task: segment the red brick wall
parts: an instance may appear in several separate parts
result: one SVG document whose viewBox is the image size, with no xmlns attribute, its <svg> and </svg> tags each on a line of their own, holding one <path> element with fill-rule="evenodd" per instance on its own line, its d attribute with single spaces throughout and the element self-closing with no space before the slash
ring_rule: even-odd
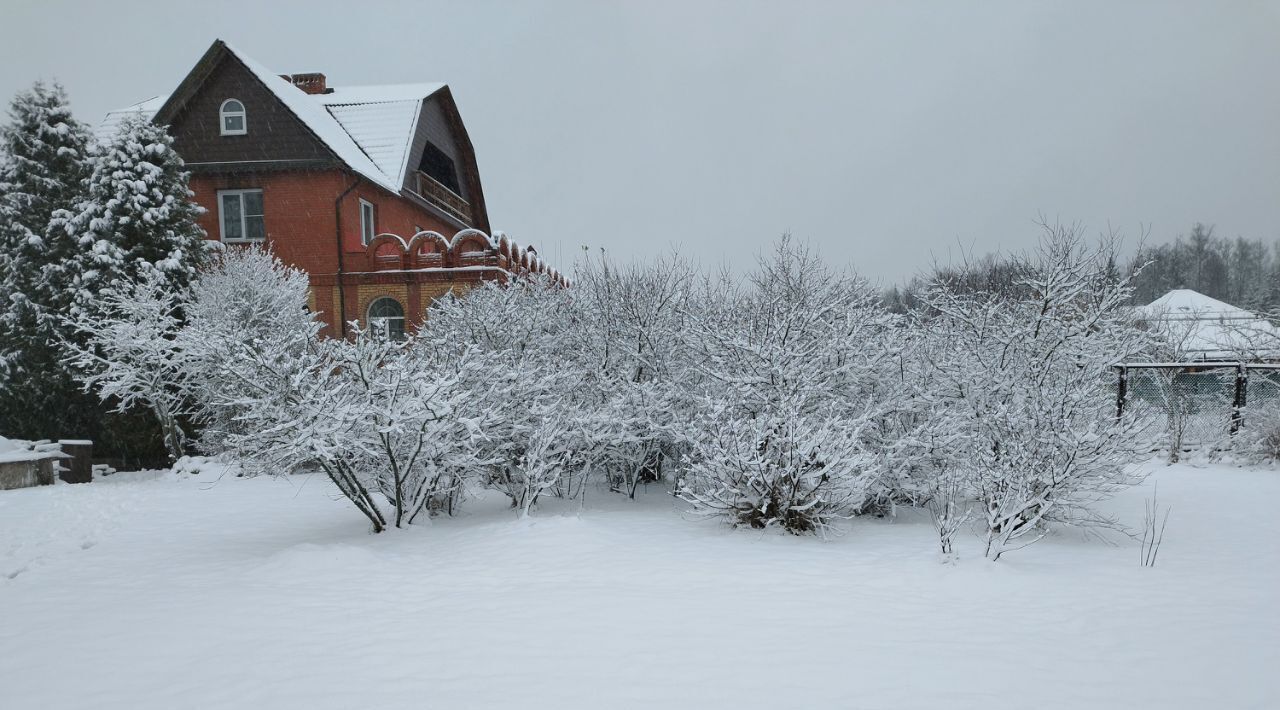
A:
<svg viewBox="0 0 1280 710">
<path fill-rule="evenodd" d="M 415 226 L 438 232 L 449 238 L 458 231 L 457 227 L 450 226 L 434 215 L 403 198 L 394 196 L 366 182 L 362 183 L 343 200 L 342 213 L 344 244 L 346 251 L 346 271 L 372 271 L 376 268 L 365 259 L 365 247 L 361 241 L 359 200 L 363 199 L 375 205 L 376 218 L 375 233 L 390 233 L 399 235 L 408 241 L 415 232 Z M 332 212 L 332 200 L 337 197 L 336 192 L 330 199 Z"/>
<path fill-rule="evenodd" d="M 193 175 L 191 186 L 195 194 L 194 200 L 208 211 L 199 221 L 211 239 L 219 239 L 217 191 L 225 189 L 263 189 L 264 219 L 268 243 L 282 260 L 306 270 L 314 276 L 336 274 L 338 263 L 335 241 L 335 222 L 334 199 L 342 192 L 341 173 L 334 171 L 319 172 L 248 173 L 232 176 Z"/>
<path fill-rule="evenodd" d="M 335 239 L 335 201 L 356 179 L 348 173 L 336 170 L 321 171 L 296 171 L 226 175 L 199 174 L 192 177 L 191 188 L 195 193 L 194 200 L 208 211 L 198 220 L 211 239 L 219 239 L 217 191 L 227 189 L 262 189 L 265 228 L 269 245 L 283 261 L 307 271 L 311 275 L 313 308 L 323 313 L 329 334 L 336 334 L 338 302 L 345 299 L 346 320 L 363 319 L 362 296 L 367 300 L 368 288 L 363 294 L 356 286 L 361 283 L 372 283 L 374 279 L 351 274 L 376 271 L 361 242 L 359 202 L 361 198 L 373 203 L 377 211 L 376 231 L 398 234 L 407 240 L 414 232 L 415 226 L 450 236 L 459 231 L 421 207 L 362 180 L 342 201 L 341 209 L 344 283 L 342 300 L 335 291 L 339 262 Z M 394 281 L 406 283 L 423 280 L 417 275 L 384 274 L 377 277 L 376 282 Z M 411 320 L 421 318 L 421 300 L 415 297 L 402 304 Z"/>
</svg>

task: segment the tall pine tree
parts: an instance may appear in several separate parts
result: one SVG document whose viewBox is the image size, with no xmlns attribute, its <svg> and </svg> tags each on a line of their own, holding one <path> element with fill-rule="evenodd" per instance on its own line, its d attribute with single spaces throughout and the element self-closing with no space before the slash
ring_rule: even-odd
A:
<svg viewBox="0 0 1280 710">
<path fill-rule="evenodd" d="M 9 123 L 0 128 L 0 354 L 0 433 L 28 438 L 70 434 L 85 426 L 86 407 L 79 406 L 83 397 L 61 361 L 59 310 L 62 298 L 44 277 L 49 268 L 67 257 L 75 247 L 69 239 L 50 238 L 49 226 L 54 213 L 81 200 L 90 169 L 91 134 L 71 113 L 66 95 L 61 86 L 36 83 L 31 89 L 17 94 L 11 103 Z"/>
<path fill-rule="evenodd" d="M 100 149 L 87 182 L 86 196 L 76 210 L 56 213 L 50 228 L 52 239 L 71 238 L 77 247 L 70 257 L 48 267 L 48 280 L 69 296 L 71 309 L 85 308 L 104 289 L 124 279 L 135 279 L 150 269 L 162 272 L 174 290 L 185 290 L 205 256 L 203 233 L 195 221 L 203 209 L 190 201 L 189 176 L 165 128 L 139 117 L 123 121 L 116 136 Z"/>
</svg>

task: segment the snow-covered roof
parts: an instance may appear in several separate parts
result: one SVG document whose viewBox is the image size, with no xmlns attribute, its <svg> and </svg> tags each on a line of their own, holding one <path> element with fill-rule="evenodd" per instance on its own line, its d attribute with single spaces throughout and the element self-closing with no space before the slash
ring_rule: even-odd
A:
<svg viewBox="0 0 1280 710">
<path fill-rule="evenodd" d="M 50 458 L 71 458 L 67 455 L 62 453 L 59 444 L 45 441 L 41 442 L 33 442 L 18 440 L 13 440 L 0 436 L 0 463 L 6 463 L 32 461 Z"/>
<path fill-rule="evenodd" d="M 1243 320 L 1251 321 L 1258 319 L 1257 315 L 1244 309 L 1210 297 L 1190 289 L 1175 289 L 1167 293 L 1146 306 L 1140 307 L 1145 313 L 1159 315 L 1162 320 L 1180 319 L 1185 320 L 1204 320 L 1208 319 Z"/>
<path fill-rule="evenodd" d="M 242 62 L 264 85 L 328 147 L 345 163 L 354 170 L 370 180 L 394 192 L 399 192 L 403 182 L 383 171 L 357 143 L 354 138 L 329 112 L 323 102 L 316 100 L 316 95 L 308 94 L 277 74 L 272 72 L 227 43 L 226 48 Z"/>
<path fill-rule="evenodd" d="M 416 131 L 423 101 L 446 86 L 442 83 L 340 87 L 335 87 L 331 93 L 310 95 L 224 41 L 225 48 L 246 67 L 346 165 L 369 180 L 399 194 L 409 168 L 409 150 Z M 95 131 L 101 140 L 111 137 L 125 116 L 132 114 L 144 114 L 151 118 L 166 102 L 168 97 L 158 97 L 109 113 Z"/>
<path fill-rule="evenodd" d="M 406 167 L 409 161 L 408 155 L 420 109 L 421 100 L 370 103 L 333 104 L 325 105 L 328 112 L 356 142 L 382 173 L 394 180 L 397 185 L 403 185 Z"/>
<path fill-rule="evenodd" d="M 1270 322 L 1249 311 L 1189 289 L 1175 289 L 1145 306 L 1135 307 L 1134 313 L 1164 335 L 1168 342 L 1179 351 L 1181 359 L 1204 360 L 1230 360 L 1240 357 L 1248 359 L 1280 359 L 1280 330 Z"/>
<path fill-rule="evenodd" d="M 329 112 L 382 171 L 403 185 L 410 163 L 410 148 L 417 130 L 417 122 L 425 99 L 445 87 L 444 83 L 419 83 L 415 84 L 344 87 L 333 87 L 331 93 L 315 95 L 315 99 L 321 102 Z"/>
<path fill-rule="evenodd" d="M 114 136 L 121 122 L 127 117 L 136 115 L 150 120 L 167 100 L 169 96 L 158 96 L 139 102 L 127 107 L 109 112 L 94 130 L 96 138 L 101 142 L 106 142 Z"/>
</svg>

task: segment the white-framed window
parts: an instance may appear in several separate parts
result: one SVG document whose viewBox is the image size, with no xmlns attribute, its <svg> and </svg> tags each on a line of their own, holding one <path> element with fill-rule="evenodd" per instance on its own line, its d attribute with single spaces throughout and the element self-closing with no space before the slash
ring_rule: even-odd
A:
<svg viewBox="0 0 1280 710">
<path fill-rule="evenodd" d="M 228 98 L 221 105 L 219 115 L 219 122 L 221 135 L 243 135 L 247 133 L 247 118 L 245 108 L 242 102 L 233 98 Z"/>
<path fill-rule="evenodd" d="M 362 244 L 367 245 L 373 240 L 377 233 L 376 228 L 376 210 L 373 204 L 363 199 L 360 199 L 360 224 Z"/>
<path fill-rule="evenodd" d="M 265 240 L 265 230 L 263 200 L 263 193 L 261 189 L 218 190 L 219 236 L 223 242 L 260 242 Z"/>
<path fill-rule="evenodd" d="M 384 296 L 376 299 L 370 304 L 367 314 L 370 329 L 376 336 L 396 340 L 403 340 L 405 336 L 405 321 L 404 310 L 400 303 L 393 298 Z"/>
</svg>

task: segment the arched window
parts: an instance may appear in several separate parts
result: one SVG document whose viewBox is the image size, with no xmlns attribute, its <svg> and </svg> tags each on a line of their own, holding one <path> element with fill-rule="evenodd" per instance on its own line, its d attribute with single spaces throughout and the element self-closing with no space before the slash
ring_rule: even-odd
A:
<svg viewBox="0 0 1280 710">
<path fill-rule="evenodd" d="M 374 334 L 394 340 L 401 340 L 405 338 L 405 322 L 404 311 L 400 303 L 391 297 L 380 297 L 372 302 L 368 309 L 368 320 L 371 330 Z"/>
<path fill-rule="evenodd" d="M 231 98 L 224 101 L 220 109 L 220 125 L 221 135 L 243 135 L 247 133 L 247 121 L 245 107 L 239 100 Z"/>
</svg>

